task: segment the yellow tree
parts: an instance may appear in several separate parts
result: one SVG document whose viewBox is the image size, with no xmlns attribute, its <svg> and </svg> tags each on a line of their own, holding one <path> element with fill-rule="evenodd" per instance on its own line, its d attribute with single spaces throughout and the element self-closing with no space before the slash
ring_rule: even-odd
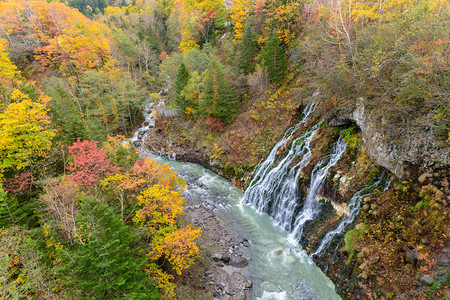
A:
<svg viewBox="0 0 450 300">
<path fill-rule="evenodd" d="M 150 252 L 148 254 L 151 263 L 148 267 L 148 271 L 152 277 L 155 277 L 159 284 L 159 287 L 164 293 L 167 298 L 174 298 L 173 290 L 174 286 L 170 281 L 174 277 L 168 274 L 158 267 L 157 263 L 161 258 L 165 258 L 170 264 L 172 269 L 179 275 L 194 262 L 199 250 L 196 244 L 196 240 L 200 237 L 201 229 L 195 229 L 190 226 L 182 227 L 177 226 L 177 221 L 178 217 L 184 214 L 183 208 L 185 201 L 182 195 L 182 190 L 174 190 L 167 186 L 163 185 L 155 184 L 142 192 L 138 197 L 140 209 L 136 213 L 134 220 L 135 223 L 144 228 L 152 239 Z"/>
<path fill-rule="evenodd" d="M 242 38 L 246 21 L 249 15 L 249 13 L 253 11 L 254 7 L 254 2 L 251 0 L 237 0 L 233 2 L 232 6 L 230 9 L 230 16 L 234 29 L 235 33 L 233 41 L 236 44 L 240 42 Z"/>
<path fill-rule="evenodd" d="M 194 48 L 199 48 L 199 43 L 201 40 L 206 41 L 210 38 L 211 31 L 214 31 L 214 28 L 222 28 L 225 24 L 227 14 L 227 10 L 223 1 L 219 0 L 175 0 L 173 9 L 169 21 L 169 26 L 177 27 L 181 34 L 180 48 L 184 53 Z"/>
<path fill-rule="evenodd" d="M 6 46 L 7 42 L 5 39 L 0 39 L 0 85 L 3 86 L 11 86 L 13 80 L 19 73 L 16 66 L 12 63 L 11 62 L 5 50 L 6 50 Z"/>
<path fill-rule="evenodd" d="M 46 105 L 50 98 L 41 94 L 37 102 L 33 102 L 28 96 L 16 89 L 12 93 L 11 97 L 14 102 L 9 105 L 4 112 L 0 114 L 0 172 L 7 168 L 14 168 L 18 170 L 31 165 L 39 159 L 45 157 L 50 149 L 55 132 L 49 127 L 50 121 L 47 114 L 48 110 Z"/>
</svg>

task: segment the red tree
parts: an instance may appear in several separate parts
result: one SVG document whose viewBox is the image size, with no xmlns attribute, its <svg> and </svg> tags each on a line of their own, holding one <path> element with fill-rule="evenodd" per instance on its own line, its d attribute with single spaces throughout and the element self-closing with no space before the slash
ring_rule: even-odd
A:
<svg viewBox="0 0 450 300">
<path fill-rule="evenodd" d="M 73 156 L 73 162 L 71 162 L 67 168 L 71 173 L 67 177 L 73 181 L 81 185 L 82 187 L 87 188 L 93 187 L 99 180 L 106 176 L 114 174 L 120 171 L 118 167 L 111 164 L 110 160 L 106 158 L 106 150 L 102 149 L 97 149 L 97 142 L 88 140 L 80 141 L 80 137 L 72 146 L 69 146 L 69 151 Z"/>
</svg>

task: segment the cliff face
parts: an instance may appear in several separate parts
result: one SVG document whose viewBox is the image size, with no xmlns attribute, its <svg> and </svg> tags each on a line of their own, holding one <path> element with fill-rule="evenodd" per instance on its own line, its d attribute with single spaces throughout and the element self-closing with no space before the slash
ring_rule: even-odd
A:
<svg viewBox="0 0 450 300">
<path fill-rule="evenodd" d="M 404 124 L 393 128 L 387 129 L 387 122 L 383 116 L 375 116 L 370 108 L 365 103 L 364 98 L 359 98 L 356 103 L 356 108 L 352 111 L 342 111 L 334 116 L 329 123 L 332 126 L 338 126 L 350 123 L 355 123 L 361 130 L 363 141 L 369 152 L 370 157 L 375 160 L 378 164 L 388 169 L 398 177 L 402 179 L 411 177 L 411 172 L 418 176 L 417 169 L 430 167 L 439 168 L 448 165 L 450 161 L 450 149 L 448 144 L 435 138 L 430 129 L 425 129 L 408 124 Z"/>
</svg>

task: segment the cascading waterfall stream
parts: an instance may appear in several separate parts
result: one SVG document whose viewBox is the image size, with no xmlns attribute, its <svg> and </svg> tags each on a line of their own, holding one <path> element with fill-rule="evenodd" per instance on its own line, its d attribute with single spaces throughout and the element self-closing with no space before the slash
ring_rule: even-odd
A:
<svg viewBox="0 0 450 300">
<path fill-rule="evenodd" d="M 243 203 L 248 204 L 256 210 L 260 212 L 264 212 L 272 216 L 279 225 L 290 232 L 294 211 L 297 206 L 298 190 L 298 179 L 303 168 L 309 164 L 309 159 L 311 156 L 310 143 L 316 132 L 316 125 L 312 130 L 308 131 L 302 136 L 294 140 L 288 154 L 280 162 L 277 166 L 271 169 L 267 168 L 265 173 L 245 192 Z M 301 161 L 289 170 L 289 167 L 296 157 L 302 157 Z"/>
<path fill-rule="evenodd" d="M 304 116 L 300 122 L 286 130 L 285 134 L 282 138 L 273 148 L 270 152 L 266 159 L 258 166 L 253 176 L 253 179 L 250 185 L 251 186 L 258 183 L 261 177 L 265 175 L 270 170 L 274 163 L 276 159 L 276 155 L 279 148 L 289 140 L 292 136 L 300 127 L 300 126 L 308 121 L 312 112 L 314 111 L 315 105 L 313 102 L 305 107 L 304 111 L 302 112 Z"/>
<path fill-rule="evenodd" d="M 288 153 L 280 162 L 276 167 L 273 167 L 278 149 L 290 139 L 300 126 L 308 121 L 311 114 L 314 110 L 314 103 L 306 106 L 303 112 L 304 116 L 300 122 L 286 131 L 283 137 L 274 147 L 264 161 L 257 169 L 250 186 L 245 193 L 242 203 L 250 205 L 259 212 L 265 212 L 272 216 L 280 226 L 289 231 L 291 230 L 292 220 L 297 202 L 292 200 L 297 199 L 298 191 L 298 178 L 303 168 L 309 164 L 309 159 L 311 156 L 310 143 L 315 134 L 317 126 L 315 126 L 304 134 L 293 141 Z M 289 170 L 289 167 L 296 157 L 302 157 L 301 161 Z"/>
<path fill-rule="evenodd" d="M 292 233 L 290 234 L 290 238 L 296 241 L 300 240 L 302 236 L 305 223 L 312 220 L 321 212 L 320 204 L 316 201 L 316 197 L 323 187 L 329 169 L 339 161 L 346 149 L 348 145 L 340 138 L 333 146 L 328 162 L 324 167 L 323 164 L 327 157 L 322 158 L 315 166 L 312 172 L 310 185 L 307 196 L 304 202 L 303 208 L 297 217 L 294 224 Z"/>
<path fill-rule="evenodd" d="M 310 254 L 311 259 L 315 256 L 321 256 L 327 251 L 336 235 L 337 236 L 343 235 L 350 224 L 352 224 L 360 212 L 361 204 L 362 199 L 370 195 L 374 188 L 378 187 L 384 179 L 384 173 L 378 181 L 369 186 L 362 189 L 354 194 L 348 203 L 348 208 L 350 211 L 350 215 L 343 215 L 343 216 L 338 226 L 334 229 L 330 231 L 325 235 L 316 251 Z M 390 181 L 387 181 L 384 188 L 384 191 L 389 187 Z"/>
<path fill-rule="evenodd" d="M 302 210 L 296 218 L 294 215 L 298 206 L 299 193 L 298 180 L 302 171 L 309 163 L 311 155 L 310 144 L 315 135 L 317 129 L 317 125 L 314 126 L 304 134 L 293 141 L 287 155 L 274 167 L 277 152 L 279 148 L 289 140 L 300 126 L 308 121 L 311 113 L 314 109 L 314 105 L 308 105 L 304 111 L 304 117 L 301 122 L 287 130 L 283 137 L 275 146 L 271 151 L 266 159 L 257 169 L 250 184 L 250 187 L 246 190 L 242 203 L 250 206 L 259 212 L 263 212 L 269 214 L 279 226 L 290 232 L 290 239 L 296 242 L 300 240 L 303 233 L 303 227 L 305 223 L 315 218 L 320 212 L 320 204 L 315 201 L 323 186 L 329 169 L 339 161 L 348 145 L 341 139 L 334 144 L 330 155 L 321 159 L 314 167 L 311 177 L 311 182 L 307 197 L 305 199 Z M 299 157 L 302 159 L 295 165 L 290 167 L 293 161 Z M 328 158 L 328 163 L 324 163 Z"/>
</svg>

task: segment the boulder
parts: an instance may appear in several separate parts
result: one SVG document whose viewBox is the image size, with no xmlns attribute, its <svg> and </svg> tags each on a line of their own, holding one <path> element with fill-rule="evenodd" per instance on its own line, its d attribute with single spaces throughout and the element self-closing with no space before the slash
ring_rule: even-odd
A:
<svg viewBox="0 0 450 300">
<path fill-rule="evenodd" d="M 418 177 L 418 180 L 420 184 L 424 184 L 427 179 L 433 176 L 431 175 L 433 174 L 428 173 L 424 173 Z"/>
<path fill-rule="evenodd" d="M 248 262 L 249 261 L 245 258 L 241 256 L 232 255 L 230 258 L 229 263 L 229 265 L 234 266 L 232 267 L 242 268 L 246 266 L 247 266 Z"/>
<path fill-rule="evenodd" d="M 403 258 L 405 262 L 414 265 L 412 266 L 416 266 L 418 262 L 417 253 L 413 250 L 407 250 L 404 255 Z"/>
<path fill-rule="evenodd" d="M 212 259 L 213 257 L 213 260 L 217 262 L 218 261 L 222 258 L 222 255 L 218 253 L 214 253 L 216 254 L 213 254 Z"/>
<path fill-rule="evenodd" d="M 426 275 L 422 275 L 419 280 L 423 285 L 430 286 L 432 285 L 434 281 L 431 277 Z"/>
</svg>

